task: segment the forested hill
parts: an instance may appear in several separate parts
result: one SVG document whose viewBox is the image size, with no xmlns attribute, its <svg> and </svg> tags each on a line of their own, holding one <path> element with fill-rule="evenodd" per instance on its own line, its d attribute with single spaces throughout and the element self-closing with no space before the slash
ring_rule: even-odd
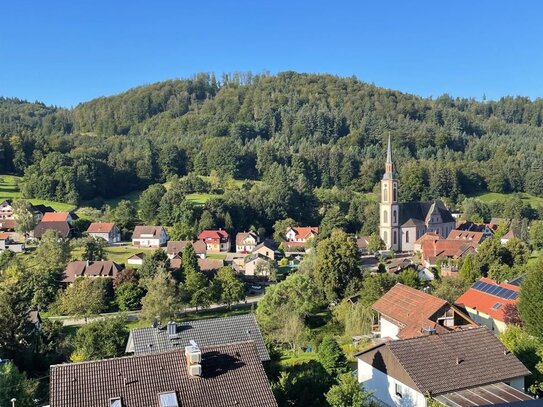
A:
<svg viewBox="0 0 543 407">
<path fill-rule="evenodd" d="M 479 190 L 502 192 L 524 191 L 543 196 L 543 100 L 507 97 L 497 101 L 480 102 L 443 96 L 433 100 L 377 87 L 353 78 L 285 72 L 277 75 L 236 74 L 216 79 L 213 75 L 200 74 L 191 79 L 167 81 L 130 90 L 120 95 L 95 99 L 69 110 L 11 99 L 0 99 L 0 173 L 24 174 L 23 192 L 28 196 L 76 203 L 97 197 L 109 198 L 190 172 L 206 175 L 213 171 L 243 179 L 285 180 L 293 189 L 336 186 L 362 192 L 372 190 L 383 172 L 385 138 L 390 132 L 402 184 L 402 199 L 446 197 L 454 201 Z"/>
</svg>

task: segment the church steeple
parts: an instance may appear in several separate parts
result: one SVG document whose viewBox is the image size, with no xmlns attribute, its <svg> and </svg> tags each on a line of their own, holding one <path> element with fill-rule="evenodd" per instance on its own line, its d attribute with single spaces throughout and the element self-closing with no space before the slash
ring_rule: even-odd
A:
<svg viewBox="0 0 543 407">
<path fill-rule="evenodd" d="M 390 134 L 390 132 L 388 138 L 387 153 L 387 157 L 385 167 L 385 173 L 383 177 L 383 179 L 393 179 L 394 177 L 394 165 L 392 161 L 391 139 Z"/>
</svg>

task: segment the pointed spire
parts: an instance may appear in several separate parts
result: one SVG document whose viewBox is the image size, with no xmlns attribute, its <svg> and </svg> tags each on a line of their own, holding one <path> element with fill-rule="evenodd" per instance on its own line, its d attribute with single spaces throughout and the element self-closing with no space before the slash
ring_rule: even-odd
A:
<svg viewBox="0 0 543 407">
<path fill-rule="evenodd" d="M 392 159 L 391 142 L 391 138 L 390 133 L 389 131 L 388 138 L 387 155 L 387 163 L 392 163 Z"/>
</svg>

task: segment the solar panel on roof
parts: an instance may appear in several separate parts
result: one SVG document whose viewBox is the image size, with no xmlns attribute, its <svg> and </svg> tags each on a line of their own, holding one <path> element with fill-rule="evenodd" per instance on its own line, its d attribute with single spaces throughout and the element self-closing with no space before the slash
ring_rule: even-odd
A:
<svg viewBox="0 0 543 407">
<path fill-rule="evenodd" d="M 472 288 L 479 290 L 482 284 L 480 281 L 478 281 L 474 284 L 473 284 Z"/>
<path fill-rule="evenodd" d="M 493 295 L 497 296 L 501 298 L 505 298 L 504 295 L 506 295 L 506 289 L 499 287 L 499 291 L 498 289 Z"/>
</svg>

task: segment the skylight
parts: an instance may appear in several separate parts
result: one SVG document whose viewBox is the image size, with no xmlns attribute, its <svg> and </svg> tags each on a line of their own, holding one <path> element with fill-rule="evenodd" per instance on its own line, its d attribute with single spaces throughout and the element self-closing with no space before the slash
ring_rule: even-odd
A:
<svg viewBox="0 0 543 407">
<path fill-rule="evenodd" d="M 160 407 L 179 407 L 177 396 L 175 392 L 169 392 L 165 393 L 159 394 L 159 397 Z"/>
<path fill-rule="evenodd" d="M 496 303 L 492 306 L 493 311 L 494 310 L 498 310 L 500 307 L 501 309 L 502 303 L 498 302 Z"/>
</svg>

